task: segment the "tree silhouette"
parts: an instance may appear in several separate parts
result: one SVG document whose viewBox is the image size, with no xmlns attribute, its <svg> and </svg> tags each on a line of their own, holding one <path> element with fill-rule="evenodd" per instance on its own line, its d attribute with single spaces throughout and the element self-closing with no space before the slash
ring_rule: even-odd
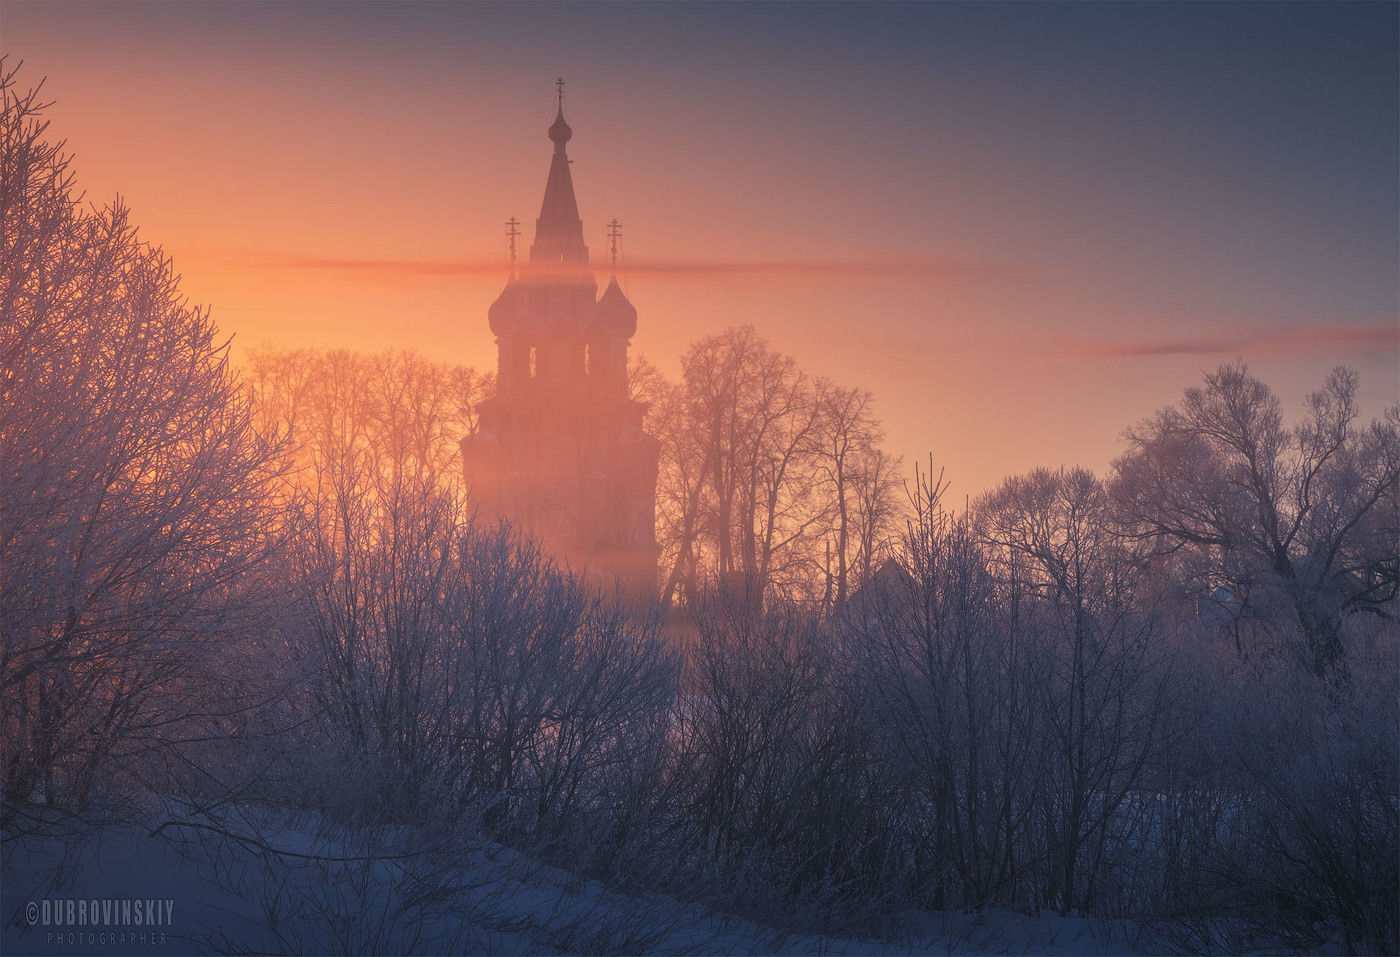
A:
<svg viewBox="0 0 1400 957">
<path fill-rule="evenodd" d="M 1185 549 L 1197 558 L 1205 579 L 1197 587 L 1263 618 L 1293 623 L 1303 636 L 1312 669 L 1319 675 L 1329 674 L 1345 656 L 1343 623 L 1361 611 L 1389 617 L 1400 588 L 1400 510 L 1400 405 L 1366 427 L 1357 427 L 1356 373 L 1340 368 L 1330 373 L 1322 389 L 1309 395 L 1307 418 L 1292 430 L 1284 424 L 1279 398 L 1240 362 L 1206 375 L 1204 386 L 1187 389 L 1181 402 L 1127 433 L 1129 450 L 1117 463 L 1113 487 L 1129 533 L 1158 557 Z"/>
<path fill-rule="evenodd" d="M 18 92 L 14 71 L 2 67 L 3 116 L 0 120 L 0 559 L 0 780 L 4 784 L 0 823 L 11 836 L 58 814 L 94 810 L 99 786 L 159 763 L 131 760 L 192 733 L 189 723 L 232 710 L 214 675 L 220 651 L 247 626 L 253 609 L 238 597 L 241 581 L 274 546 L 267 488 L 280 469 L 278 449 L 256 436 L 249 402 L 229 368 L 227 350 L 206 310 L 182 298 L 170 259 L 139 239 L 121 200 L 100 209 L 82 207 L 64 144 L 47 142 L 38 91 Z"/>
</svg>

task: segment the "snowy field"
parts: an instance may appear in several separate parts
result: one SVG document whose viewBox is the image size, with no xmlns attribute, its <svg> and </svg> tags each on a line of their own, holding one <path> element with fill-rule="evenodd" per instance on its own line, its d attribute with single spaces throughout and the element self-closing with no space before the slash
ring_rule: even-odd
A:
<svg viewBox="0 0 1400 957">
<path fill-rule="evenodd" d="M 116 829 L 65 850 L 58 841 L 31 841 L 7 846 L 3 878 L 4 955 L 71 953 L 134 954 L 224 953 L 761 954 L 1147 954 L 1125 923 L 1046 915 L 1035 919 L 1000 910 L 974 914 L 907 913 L 880 939 L 831 939 L 796 935 L 672 899 L 621 894 L 479 838 L 424 841 L 387 828 L 351 831 L 326 825 L 313 815 L 244 818 L 168 828 L 154 836 L 147 830 Z"/>
</svg>

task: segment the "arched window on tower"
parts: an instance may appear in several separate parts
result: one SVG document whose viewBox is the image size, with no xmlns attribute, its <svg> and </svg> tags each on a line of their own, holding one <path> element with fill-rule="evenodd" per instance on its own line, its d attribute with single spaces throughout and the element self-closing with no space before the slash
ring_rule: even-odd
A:
<svg viewBox="0 0 1400 957">
<path fill-rule="evenodd" d="M 583 353 L 583 373 L 585 377 L 592 375 L 591 368 L 591 344 L 585 342 Z"/>
<path fill-rule="evenodd" d="M 530 345 L 528 355 L 528 367 L 529 377 L 532 379 L 537 376 L 537 351 L 535 346 Z"/>
</svg>

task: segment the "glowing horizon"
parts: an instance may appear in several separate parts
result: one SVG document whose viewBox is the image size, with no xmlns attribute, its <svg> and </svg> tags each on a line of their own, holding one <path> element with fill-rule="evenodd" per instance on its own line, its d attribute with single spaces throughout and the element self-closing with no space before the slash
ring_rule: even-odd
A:
<svg viewBox="0 0 1400 957">
<path fill-rule="evenodd" d="M 1173 400 L 1219 362 L 1243 356 L 1295 412 L 1334 364 L 1358 368 L 1367 417 L 1400 397 L 1400 239 L 1393 9 L 976 8 L 962 7 L 668 8 L 62 5 L 6 3 L 6 52 L 25 60 L 22 85 L 47 77 L 52 137 L 68 140 L 80 186 L 95 203 L 123 195 L 143 236 L 173 256 L 186 296 L 211 305 L 222 329 L 248 345 L 403 348 L 488 370 L 495 364 L 485 313 L 508 275 L 504 220 L 520 218 L 528 248 L 549 162 L 554 76 L 565 75 L 573 176 L 595 279 L 607 283 L 606 221 L 624 224 L 619 276 L 641 316 L 633 347 L 671 375 L 691 340 L 746 322 L 813 373 L 874 390 L 892 452 L 946 466 L 961 496 L 1038 465 L 1108 466 L 1122 430 Z"/>
</svg>

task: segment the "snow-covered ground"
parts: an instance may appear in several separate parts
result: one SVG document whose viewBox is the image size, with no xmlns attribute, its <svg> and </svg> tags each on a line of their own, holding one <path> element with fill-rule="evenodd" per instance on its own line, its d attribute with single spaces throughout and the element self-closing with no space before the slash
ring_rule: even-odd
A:
<svg viewBox="0 0 1400 957">
<path fill-rule="evenodd" d="M 1051 915 L 1033 918 L 998 910 L 972 915 L 904 914 L 888 940 L 832 939 L 789 934 L 672 899 L 621 894 L 482 839 L 413 839 L 401 831 L 333 829 L 311 815 L 257 818 L 203 818 L 198 828 L 172 825 L 154 837 L 148 830 L 116 829 L 65 850 L 57 841 L 10 843 L 4 860 L 1 947 L 4 954 L 360 953 L 841 954 L 913 953 L 992 954 L 1135 954 L 1130 925 Z"/>
</svg>

